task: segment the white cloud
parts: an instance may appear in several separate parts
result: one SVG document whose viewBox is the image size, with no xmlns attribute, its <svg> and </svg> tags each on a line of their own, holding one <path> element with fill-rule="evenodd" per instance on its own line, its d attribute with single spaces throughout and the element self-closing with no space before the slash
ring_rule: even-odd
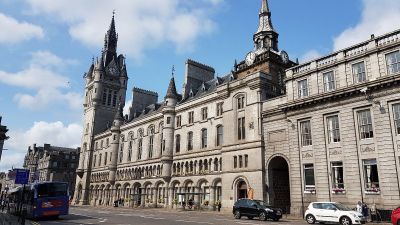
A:
<svg viewBox="0 0 400 225">
<path fill-rule="evenodd" d="M 133 1 L 119 0 L 110 1 L 104 0 L 89 0 L 85 1 L 75 0 L 25 0 L 31 7 L 33 14 L 44 14 L 48 15 L 52 18 L 58 18 L 59 22 L 66 23 L 69 27 L 69 32 L 72 37 L 89 46 L 99 47 L 103 46 L 104 36 L 110 22 L 112 9 L 116 9 L 116 24 L 119 35 L 119 48 L 129 55 L 137 58 L 141 56 L 146 49 L 156 48 L 162 44 L 173 43 L 178 51 L 190 51 L 193 47 L 198 37 L 209 34 L 215 30 L 216 26 L 215 22 L 211 18 L 211 12 L 221 4 L 224 0 L 204 0 L 200 1 L 174 0 L 137 0 Z M 72 5 L 79 5 L 79 7 L 69 7 Z"/>
<path fill-rule="evenodd" d="M 316 50 L 311 50 L 307 52 L 300 58 L 300 63 L 304 63 L 318 58 L 322 56 L 322 54 Z"/>
<path fill-rule="evenodd" d="M 132 100 L 130 100 L 126 102 L 123 110 L 123 114 L 125 115 L 129 115 L 130 111 L 129 113 L 129 108 L 130 108 L 132 104 Z"/>
<path fill-rule="evenodd" d="M 77 109 L 81 107 L 82 103 L 82 98 L 80 94 L 68 90 L 70 81 L 66 76 L 62 75 L 57 71 L 64 66 L 76 63 L 74 60 L 64 60 L 49 52 L 45 51 L 39 51 L 31 54 L 32 58 L 28 67 L 20 71 L 13 73 L 6 72 L 0 70 L 0 82 L 9 85 L 37 92 L 33 94 L 29 93 L 18 93 L 13 97 L 20 107 L 30 109 L 42 109 L 51 103 L 67 103 L 72 108 Z"/>
<path fill-rule="evenodd" d="M 31 128 L 24 132 L 10 130 L 9 134 L 10 138 L 5 142 L 5 146 L 8 150 L 3 152 L 0 168 L 0 171 L 10 170 L 12 166 L 17 167 L 22 167 L 24 156 L 29 146 L 36 144 L 41 146 L 45 143 L 48 143 L 54 146 L 67 147 L 75 148 L 80 146 L 80 142 L 83 128 L 80 124 L 74 123 L 66 125 L 59 121 L 50 123 L 48 122 L 41 121 L 39 122 L 35 122 Z"/>
<path fill-rule="evenodd" d="M 44 33 L 42 28 L 36 25 L 31 24 L 26 22 L 20 22 L 15 19 L 4 14 L 0 13 L 0 23 L 1 31 L 0 40 L 0 44 L 7 44 L 11 43 L 11 44 L 20 42 L 32 39 L 33 38 L 39 38 L 39 39 L 44 37 Z"/>
<path fill-rule="evenodd" d="M 363 10 L 361 20 L 358 24 L 343 31 L 339 36 L 334 39 L 334 50 L 339 50 L 369 39 L 371 34 L 380 35 L 400 28 L 398 21 L 400 21 L 400 5 L 398 0 L 363 0 Z"/>
</svg>

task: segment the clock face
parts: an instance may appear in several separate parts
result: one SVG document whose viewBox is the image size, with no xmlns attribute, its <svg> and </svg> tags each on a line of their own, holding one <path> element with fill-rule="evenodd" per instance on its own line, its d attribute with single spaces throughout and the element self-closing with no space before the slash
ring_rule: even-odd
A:
<svg viewBox="0 0 400 225">
<path fill-rule="evenodd" d="M 289 57 L 287 52 L 283 51 L 282 50 L 280 54 L 282 59 L 282 60 L 285 64 L 289 62 Z"/>
<path fill-rule="evenodd" d="M 254 62 L 256 58 L 256 54 L 253 52 L 249 52 L 246 57 L 245 61 L 248 66 L 252 65 Z"/>
</svg>

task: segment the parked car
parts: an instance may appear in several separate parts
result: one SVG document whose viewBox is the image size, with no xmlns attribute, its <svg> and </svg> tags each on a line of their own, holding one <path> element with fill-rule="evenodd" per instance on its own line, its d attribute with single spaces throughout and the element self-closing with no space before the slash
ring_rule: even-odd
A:
<svg viewBox="0 0 400 225">
<path fill-rule="evenodd" d="M 363 224 L 367 221 L 366 220 L 361 213 L 354 211 L 340 203 L 332 202 L 313 202 L 309 204 L 309 205 L 305 213 L 305 217 L 306 221 L 310 224 L 314 224 L 316 222 L 338 223 L 342 225 Z"/>
<path fill-rule="evenodd" d="M 271 206 L 264 202 L 260 200 L 244 199 L 238 199 L 240 200 L 236 201 L 233 207 L 233 212 L 235 219 L 239 219 L 243 216 L 247 216 L 249 219 L 253 219 L 254 217 L 258 217 L 259 219 L 264 221 L 268 219 L 271 219 L 275 221 L 279 221 L 282 217 L 282 211 L 281 209 L 273 208 Z"/>
<path fill-rule="evenodd" d="M 398 208 L 392 211 L 391 220 L 393 225 L 400 225 L 400 205 Z"/>
</svg>

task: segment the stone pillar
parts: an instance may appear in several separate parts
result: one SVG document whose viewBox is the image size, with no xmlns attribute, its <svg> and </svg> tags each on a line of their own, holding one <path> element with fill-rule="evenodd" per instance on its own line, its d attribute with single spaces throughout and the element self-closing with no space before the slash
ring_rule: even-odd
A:
<svg viewBox="0 0 400 225">
<path fill-rule="evenodd" d="M 153 202 L 152 204 L 155 208 L 157 205 L 158 200 L 157 197 L 157 188 L 153 187 L 152 189 L 151 187 L 152 193 L 152 202 Z"/>
<path fill-rule="evenodd" d="M 144 188 L 139 188 L 142 189 L 140 197 L 141 201 L 141 203 L 140 207 L 144 207 L 145 205 L 145 199 L 146 201 L 145 197 L 146 197 L 145 193 L 146 189 Z"/>
<path fill-rule="evenodd" d="M 217 202 L 216 197 L 216 187 L 214 186 L 210 186 L 210 204 L 212 204 L 214 208 L 215 205 L 216 200 Z"/>
<path fill-rule="evenodd" d="M 168 187 L 170 188 L 167 188 L 168 193 L 167 194 L 167 207 L 169 208 L 173 208 L 173 198 L 174 200 L 173 191 L 173 187 Z"/>
<path fill-rule="evenodd" d="M 201 206 L 200 200 L 200 196 L 201 197 L 199 193 L 200 193 L 200 189 L 199 187 L 195 187 L 195 189 L 194 189 L 196 194 L 195 197 L 195 201 L 198 208 Z"/>
</svg>

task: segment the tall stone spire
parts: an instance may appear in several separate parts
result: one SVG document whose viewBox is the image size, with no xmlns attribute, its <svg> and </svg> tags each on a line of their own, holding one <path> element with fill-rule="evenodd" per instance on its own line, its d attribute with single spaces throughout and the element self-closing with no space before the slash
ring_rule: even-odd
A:
<svg viewBox="0 0 400 225">
<path fill-rule="evenodd" d="M 104 45 L 103 54 L 104 61 L 106 66 L 115 58 L 116 61 L 117 59 L 117 50 L 118 34 L 116 33 L 115 22 L 115 11 L 113 11 L 113 14 L 111 22 L 109 29 L 105 35 Z"/>
<path fill-rule="evenodd" d="M 262 4 L 261 9 L 259 15 L 259 21 L 260 19 L 259 26 L 257 32 L 268 31 L 274 31 L 274 30 L 271 19 L 271 13 L 269 9 L 268 2 L 268 0 L 262 0 Z"/>
<path fill-rule="evenodd" d="M 254 41 L 256 50 L 264 49 L 267 48 L 271 48 L 277 51 L 278 51 L 278 33 L 276 33 L 273 27 L 272 21 L 271 18 L 271 14 L 268 3 L 268 0 L 260 0 L 262 1 L 261 8 L 259 14 L 259 23 L 257 31 L 254 35 Z"/>
</svg>

